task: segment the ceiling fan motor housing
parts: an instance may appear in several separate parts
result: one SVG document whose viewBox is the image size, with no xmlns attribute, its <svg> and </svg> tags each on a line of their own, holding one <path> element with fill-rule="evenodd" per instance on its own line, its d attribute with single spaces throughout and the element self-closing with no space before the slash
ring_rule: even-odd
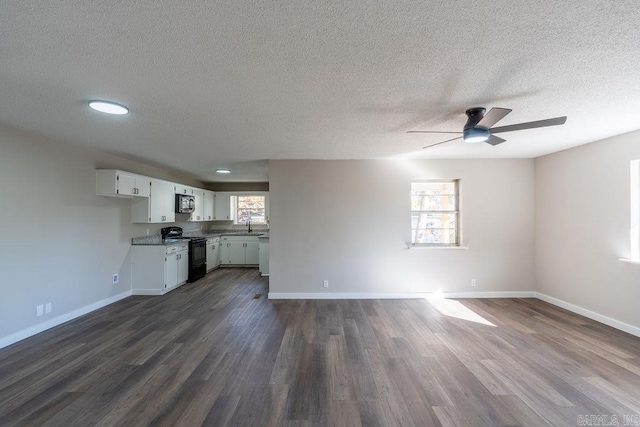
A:
<svg viewBox="0 0 640 427">
<path fill-rule="evenodd" d="M 484 116 L 486 109 L 482 107 L 471 108 L 467 109 L 465 113 L 469 117 L 463 129 L 465 131 L 469 129 L 474 128 L 480 121 Z"/>
</svg>

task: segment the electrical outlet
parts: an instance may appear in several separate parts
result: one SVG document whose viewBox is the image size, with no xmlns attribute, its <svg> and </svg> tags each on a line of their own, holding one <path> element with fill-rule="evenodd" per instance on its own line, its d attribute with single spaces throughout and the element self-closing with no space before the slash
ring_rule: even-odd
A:
<svg viewBox="0 0 640 427">
<path fill-rule="evenodd" d="M 51 303 L 47 303 L 45 306 L 45 313 L 50 313 L 52 310 L 52 305 Z"/>
<path fill-rule="evenodd" d="M 38 318 L 44 314 L 44 309 L 43 305 L 38 305 L 36 308 L 36 314 Z"/>
<path fill-rule="evenodd" d="M 150 234 L 150 229 L 146 229 L 146 235 L 149 236 Z"/>
<path fill-rule="evenodd" d="M 113 284 L 117 284 L 119 280 L 118 274 L 113 274 L 113 278 L 112 282 Z"/>
<path fill-rule="evenodd" d="M 323 286 L 324 288 L 328 288 L 329 284 L 328 280 L 324 280 L 323 282 Z"/>
<path fill-rule="evenodd" d="M 471 279 L 471 286 L 474 287 L 477 285 L 477 282 L 475 278 L 473 279 Z"/>
</svg>

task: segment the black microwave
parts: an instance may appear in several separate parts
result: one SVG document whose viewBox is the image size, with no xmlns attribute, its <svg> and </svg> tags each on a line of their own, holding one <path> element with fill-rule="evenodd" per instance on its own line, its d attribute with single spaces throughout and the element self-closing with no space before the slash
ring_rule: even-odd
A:
<svg viewBox="0 0 640 427">
<path fill-rule="evenodd" d="M 191 195 L 187 195 L 175 194 L 175 213 L 190 213 L 194 212 L 195 208 L 195 197 Z"/>
</svg>

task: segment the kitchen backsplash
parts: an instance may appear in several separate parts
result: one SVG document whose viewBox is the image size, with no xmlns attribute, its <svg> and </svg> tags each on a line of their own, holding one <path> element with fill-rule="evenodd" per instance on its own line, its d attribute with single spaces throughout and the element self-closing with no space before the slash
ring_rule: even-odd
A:
<svg viewBox="0 0 640 427">
<path fill-rule="evenodd" d="M 218 222 L 181 222 L 162 224 L 134 224 L 136 231 L 134 237 L 149 235 L 149 236 L 160 235 L 161 228 L 172 226 L 177 226 L 183 228 L 183 233 L 187 234 L 202 231 L 218 231 L 222 232 L 237 231 L 242 231 L 247 229 L 247 226 L 243 225 L 235 225 L 230 221 Z M 268 230 L 268 225 L 261 225 L 251 224 L 252 230 Z"/>
</svg>

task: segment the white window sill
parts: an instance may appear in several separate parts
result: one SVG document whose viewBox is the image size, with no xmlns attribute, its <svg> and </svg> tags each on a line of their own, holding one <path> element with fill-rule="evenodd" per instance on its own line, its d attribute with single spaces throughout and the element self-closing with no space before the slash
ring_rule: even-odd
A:
<svg viewBox="0 0 640 427">
<path fill-rule="evenodd" d="M 408 244 L 407 249 L 418 249 L 439 250 L 465 250 L 469 248 L 466 246 L 441 246 L 419 245 L 409 245 Z"/>
<path fill-rule="evenodd" d="M 635 264 L 640 265 L 640 260 L 634 260 L 622 258 L 617 259 L 622 262 L 633 264 Z"/>
</svg>

